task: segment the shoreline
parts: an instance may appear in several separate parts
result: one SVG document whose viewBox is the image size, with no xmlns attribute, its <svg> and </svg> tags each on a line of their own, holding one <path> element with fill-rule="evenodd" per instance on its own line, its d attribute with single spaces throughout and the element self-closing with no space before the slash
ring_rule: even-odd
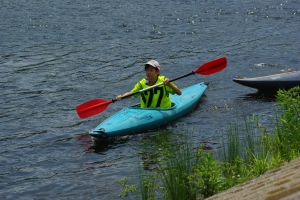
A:
<svg viewBox="0 0 300 200">
<path fill-rule="evenodd" d="M 228 189 L 227 190 L 205 199 L 207 200 L 231 200 L 238 199 L 236 200 L 255 199 L 267 200 L 284 199 L 300 199 L 300 158 L 297 158 L 288 163 L 286 163 L 280 167 L 267 171 L 266 173 L 256 178 L 241 184 Z"/>
</svg>

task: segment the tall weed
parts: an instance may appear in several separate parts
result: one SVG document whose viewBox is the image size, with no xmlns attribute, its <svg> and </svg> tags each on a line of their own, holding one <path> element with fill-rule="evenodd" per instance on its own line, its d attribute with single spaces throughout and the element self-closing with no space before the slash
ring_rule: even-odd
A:
<svg viewBox="0 0 300 200">
<path fill-rule="evenodd" d="M 287 161 L 289 161 L 295 157 L 299 156 L 300 150 L 299 152 L 300 144 L 300 86 L 291 89 L 287 91 L 280 90 L 277 95 L 277 105 L 278 109 L 283 113 L 277 118 L 276 134 L 276 138 L 275 136 L 273 142 L 277 144 L 276 153 L 280 153 L 281 157 Z"/>
</svg>

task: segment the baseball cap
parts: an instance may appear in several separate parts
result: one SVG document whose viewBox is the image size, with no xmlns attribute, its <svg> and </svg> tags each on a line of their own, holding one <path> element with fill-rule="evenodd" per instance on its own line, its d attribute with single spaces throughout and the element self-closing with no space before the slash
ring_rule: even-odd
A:
<svg viewBox="0 0 300 200">
<path fill-rule="evenodd" d="M 158 69 L 159 70 L 160 70 L 160 66 L 158 62 L 155 60 L 151 60 L 144 64 L 146 67 L 146 65 L 150 65 Z"/>
</svg>

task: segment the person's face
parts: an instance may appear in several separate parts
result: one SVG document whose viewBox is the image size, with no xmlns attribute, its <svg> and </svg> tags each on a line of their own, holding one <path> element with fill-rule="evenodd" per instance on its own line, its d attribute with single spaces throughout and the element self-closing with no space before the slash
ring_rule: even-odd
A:
<svg viewBox="0 0 300 200">
<path fill-rule="evenodd" d="M 159 69 L 158 71 L 156 67 L 155 69 L 153 66 L 148 65 L 145 70 L 147 78 L 150 79 L 150 80 L 155 78 L 155 80 L 157 76 L 159 73 Z"/>
</svg>

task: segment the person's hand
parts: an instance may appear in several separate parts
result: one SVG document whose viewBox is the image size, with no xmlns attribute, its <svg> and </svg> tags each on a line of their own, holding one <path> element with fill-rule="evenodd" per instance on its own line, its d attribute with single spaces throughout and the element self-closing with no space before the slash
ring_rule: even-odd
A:
<svg viewBox="0 0 300 200">
<path fill-rule="evenodd" d="M 119 95 L 115 98 L 119 101 L 122 100 L 122 95 Z"/>
<path fill-rule="evenodd" d="M 168 78 L 167 78 L 163 81 L 164 85 L 170 86 L 170 82 Z"/>
</svg>

